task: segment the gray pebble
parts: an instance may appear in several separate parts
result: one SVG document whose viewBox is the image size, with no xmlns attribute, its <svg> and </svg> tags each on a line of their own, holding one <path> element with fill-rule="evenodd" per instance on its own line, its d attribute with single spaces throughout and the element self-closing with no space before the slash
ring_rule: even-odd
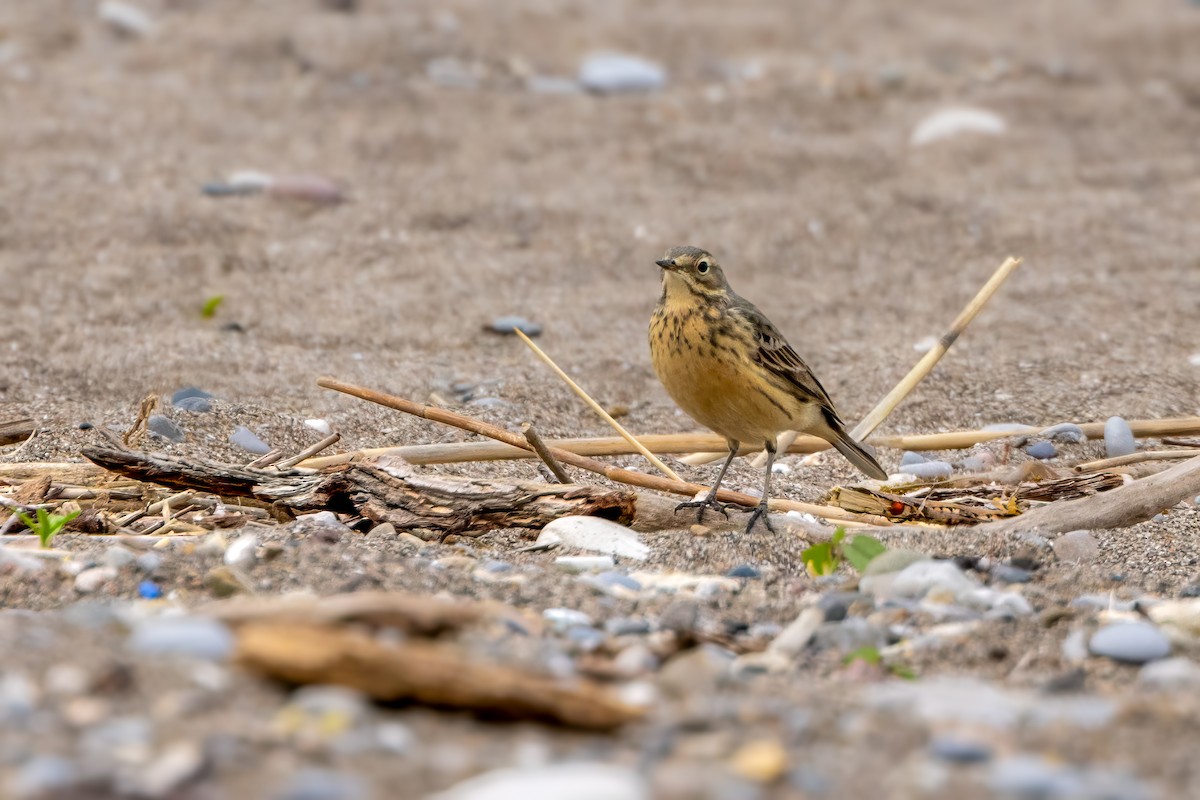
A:
<svg viewBox="0 0 1200 800">
<path fill-rule="evenodd" d="M 921 479 L 932 480 L 947 478 L 953 473 L 953 466 L 949 463 L 944 461 L 936 460 L 905 466 L 902 471 Z"/>
<path fill-rule="evenodd" d="M 503 316 L 495 319 L 485 328 L 490 332 L 503 335 L 513 335 L 517 329 L 531 338 L 536 337 L 542 333 L 543 329 L 542 325 L 519 316 Z"/>
<path fill-rule="evenodd" d="M 227 659 L 234 649 L 234 636 L 226 626 L 216 621 L 202 617 L 174 616 L 146 618 L 135 625 L 126 645 L 135 652 L 152 655 L 171 655 L 218 661 Z"/>
<path fill-rule="evenodd" d="M 367 786 L 360 777 L 351 774 L 318 768 L 303 768 L 294 774 L 283 789 L 273 795 L 273 800 L 369 800 L 371 794 Z"/>
<path fill-rule="evenodd" d="M 244 426 L 239 426 L 229 435 L 229 441 L 236 446 L 250 453 L 257 455 L 263 455 L 269 452 L 271 448 L 266 443 L 250 430 Z"/>
<path fill-rule="evenodd" d="M 1171 646 L 1166 636 L 1154 625 L 1142 621 L 1113 623 L 1100 628 L 1089 640 L 1089 649 L 1092 654 L 1107 657 L 1120 662 L 1140 664 L 1165 658 L 1170 654 Z"/>
<path fill-rule="evenodd" d="M 1032 580 L 1033 573 L 1028 570 L 1009 565 L 1000 564 L 994 566 L 990 572 L 992 578 L 1005 583 L 1026 583 Z"/>
<path fill-rule="evenodd" d="M 162 565 L 163 558 L 158 552 L 146 552 L 137 556 L 135 560 L 137 569 L 149 575 L 156 573 Z"/>
<path fill-rule="evenodd" d="M 387 753 L 401 755 L 411 753 L 416 743 L 417 739 L 411 728 L 399 722 L 384 722 L 375 727 L 374 736 L 378 749 Z"/>
<path fill-rule="evenodd" d="M 593 627 L 583 626 L 574 626 L 566 630 L 566 638 L 570 644 L 572 650 L 576 653 L 590 653 L 600 648 L 606 640 L 605 633 Z"/>
<path fill-rule="evenodd" d="M 850 607 L 855 603 L 862 601 L 871 603 L 870 597 L 859 592 L 831 592 L 822 595 L 818 601 L 817 607 L 824 612 L 826 622 L 839 622 L 846 618 Z"/>
<path fill-rule="evenodd" d="M 762 575 L 761 571 L 752 565 L 748 564 L 740 564 L 732 568 L 725 573 L 726 577 L 734 578 L 755 579 L 760 579 Z"/>
<path fill-rule="evenodd" d="M 904 451 L 900 461 L 901 468 L 911 465 L 925 463 L 928 459 L 919 453 L 911 451 Z"/>
<path fill-rule="evenodd" d="M 548 608 L 543 611 L 543 618 L 550 625 L 552 629 L 560 633 L 564 632 L 573 627 L 591 627 L 593 623 L 592 618 L 583 612 L 567 608 Z"/>
<path fill-rule="evenodd" d="M 989 465 L 987 460 L 980 456 L 969 456 L 958 462 L 958 467 L 962 470 L 968 472 L 979 472 L 987 469 Z"/>
<path fill-rule="evenodd" d="M 1044 460 L 1054 458 L 1058 455 L 1057 450 L 1051 442 L 1043 440 L 1032 443 L 1025 448 L 1025 452 L 1031 457 Z"/>
<path fill-rule="evenodd" d="M 1200 665 L 1186 657 L 1173 657 L 1147 663 L 1139 670 L 1138 681 L 1143 687 L 1174 692 L 1194 692 L 1200 688 Z"/>
<path fill-rule="evenodd" d="M 328 511 L 322 511 L 314 514 L 307 514 L 299 517 L 288 525 L 290 532 L 299 537 L 305 537 L 328 544 L 336 543 L 341 537 L 352 533 L 352 529 L 342 523 L 335 513 Z"/>
<path fill-rule="evenodd" d="M 196 387 L 185 387 L 174 392 L 171 397 L 171 404 L 177 406 L 182 401 L 190 399 L 213 399 L 214 395 Z"/>
<path fill-rule="evenodd" d="M 212 404 L 208 399 L 199 397 L 187 397 L 173 404 L 178 409 L 194 413 L 206 413 L 212 411 Z"/>
<path fill-rule="evenodd" d="M 1053 549 L 1058 560 L 1066 562 L 1089 563 L 1099 557 L 1099 547 L 1097 541 L 1089 530 L 1076 530 L 1061 535 L 1053 543 Z"/>
<path fill-rule="evenodd" d="M 39 701 L 39 692 L 37 686 L 26 673 L 14 670 L 4 673 L 0 678 L 0 724 L 14 729 L 22 727 L 37 708 Z"/>
<path fill-rule="evenodd" d="M 88 594 L 95 592 L 107 583 L 118 578 L 118 572 L 113 566 L 99 566 L 86 569 L 75 576 L 74 587 L 79 593 Z"/>
<path fill-rule="evenodd" d="M 639 591 L 643 588 L 641 583 L 637 580 L 623 573 L 615 571 L 604 571 L 595 576 L 598 581 L 607 586 L 618 586 L 635 591 Z"/>
<path fill-rule="evenodd" d="M 953 763 L 961 764 L 978 763 L 990 760 L 992 754 L 991 747 L 981 742 L 955 737 L 939 736 L 932 739 L 930 743 L 930 752 L 936 758 Z"/>
<path fill-rule="evenodd" d="M 150 433 L 174 443 L 179 443 L 184 441 L 185 435 L 183 431 L 174 421 L 167 417 L 159 414 L 152 414 L 146 421 L 146 425 L 147 429 Z"/>
<path fill-rule="evenodd" d="M 104 552 L 103 559 L 104 564 L 117 569 L 120 569 L 135 563 L 138 557 L 136 553 L 125 547 L 119 545 L 115 545 L 110 547 Z"/>
<path fill-rule="evenodd" d="M 75 765 L 69 760 L 60 756 L 50 755 L 35 755 L 20 766 L 7 787 L 13 800 L 21 800 L 57 796 L 61 790 L 66 790 L 77 782 L 78 771 Z"/>
<path fill-rule="evenodd" d="M 953 563 L 948 561 L 923 561 L 910 565 L 896 575 L 891 588 L 898 597 L 921 598 L 935 589 L 949 592 L 957 598 L 965 597 L 980 588 L 979 584 L 967 575 Z"/>
<path fill-rule="evenodd" d="M 1129 424 L 1120 416 L 1112 416 L 1106 422 L 1104 428 L 1104 437 L 1106 454 L 1109 458 L 1133 454 L 1137 450 L 1136 442 Z"/>
<path fill-rule="evenodd" d="M 1046 428 L 1040 431 L 1039 435 L 1050 440 L 1073 444 L 1080 444 L 1086 442 L 1087 438 L 1082 428 L 1074 423 L 1061 423 Z"/>
<path fill-rule="evenodd" d="M 929 556 L 919 551 L 903 548 L 889 549 L 878 555 L 869 562 L 864 570 L 864 575 L 868 576 L 898 572 L 917 562 L 929 560 Z"/>
<path fill-rule="evenodd" d="M 651 625 L 647 619 L 640 617 L 617 617 L 606 620 L 604 626 L 607 633 L 612 636 L 643 635 L 651 632 Z"/>
<path fill-rule="evenodd" d="M 699 606 L 695 601 L 688 599 L 677 599 L 668 604 L 660 616 L 659 625 L 662 629 L 684 633 L 695 631 L 699 615 Z"/>
<path fill-rule="evenodd" d="M 840 622 L 827 622 L 821 625 L 814 634 L 813 642 L 815 649 L 827 651 L 831 650 L 840 653 L 848 653 L 866 647 L 883 648 L 887 642 L 886 632 L 862 617 L 849 617 Z"/>
<path fill-rule="evenodd" d="M 599 93 L 613 93 L 661 90 L 665 85 L 666 75 L 662 67 L 657 64 L 635 56 L 613 53 L 600 53 L 586 58 L 579 69 L 578 81 L 587 90 Z"/>
<path fill-rule="evenodd" d="M 987 783 L 992 790 L 1006 797 L 1023 798 L 1042 798 L 1046 799 L 1083 797 L 1083 783 L 1079 776 L 1068 768 L 1031 755 L 1017 755 L 995 763 L 988 774 Z"/>
</svg>

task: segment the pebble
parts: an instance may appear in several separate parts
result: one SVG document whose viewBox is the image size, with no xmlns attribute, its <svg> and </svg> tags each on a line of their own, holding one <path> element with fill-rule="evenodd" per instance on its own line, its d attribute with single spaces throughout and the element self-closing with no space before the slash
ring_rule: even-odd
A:
<svg viewBox="0 0 1200 800">
<path fill-rule="evenodd" d="M 659 627 L 664 630 L 687 634 L 696 630 L 699 619 L 699 606 L 695 601 L 688 599 L 678 599 L 668 604 L 661 614 L 659 620 Z"/>
<path fill-rule="evenodd" d="M 756 567 L 749 564 L 742 564 L 733 567 L 725 573 L 725 577 L 749 579 L 753 580 L 762 578 L 762 572 Z"/>
<path fill-rule="evenodd" d="M 258 539 L 255 533 L 244 533 L 227 546 L 222 559 L 227 566 L 245 566 L 253 563 L 255 559 L 255 552 L 258 545 Z"/>
<path fill-rule="evenodd" d="M 573 627 L 592 627 L 594 623 L 591 617 L 585 613 L 577 610 L 566 608 L 548 608 L 543 611 L 543 618 L 555 632 L 563 633 Z"/>
<path fill-rule="evenodd" d="M 634 644 L 621 650 L 613 660 L 613 667 L 622 678 L 629 679 L 652 673 L 658 667 L 658 659 L 650 649 L 644 645 Z"/>
<path fill-rule="evenodd" d="M 939 460 L 933 460 L 908 465 L 904 467 L 903 472 L 923 480 L 932 480 L 948 478 L 953 472 L 953 467 L 950 463 Z"/>
<path fill-rule="evenodd" d="M 393 524 L 385 522 L 378 524 L 371 528 L 367 536 L 370 539 L 393 539 L 397 538 L 397 532 Z"/>
<path fill-rule="evenodd" d="M 26 673 L 11 669 L 0 676 L 0 727 L 18 728 L 23 727 L 33 713 L 37 710 L 40 700 L 40 693 L 36 684 Z"/>
<path fill-rule="evenodd" d="M 215 396 L 197 387 L 191 386 L 179 389 L 174 392 L 171 397 L 171 404 L 178 407 L 179 403 L 185 400 L 194 399 L 200 399 L 211 400 Z"/>
<path fill-rule="evenodd" d="M 1200 688 L 1200 665 L 1186 657 L 1174 657 L 1153 661 L 1145 664 L 1139 671 L 1138 681 L 1142 686 L 1153 689 L 1176 692 L 1194 692 Z"/>
<path fill-rule="evenodd" d="M 226 598 L 242 593 L 251 593 L 251 587 L 229 566 L 219 566 L 208 570 L 204 577 L 204 585 L 216 598 Z"/>
<path fill-rule="evenodd" d="M 578 82 L 587 90 L 598 93 L 614 93 L 662 90 L 666 83 L 666 72 L 659 64 L 634 56 L 616 53 L 600 53 L 587 57 L 579 67 Z"/>
<path fill-rule="evenodd" d="M 105 0 L 98 6 L 98 15 L 101 20 L 118 32 L 127 35 L 139 37 L 148 36 L 154 32 L 155 25 L 151 17 L 142 9 L 134 5 L 118 0 Z"/>
<path fill-rule="evenodd" d="M 850 617 L 840 622 L 826 622 L 817 629 L 813 637 L 813 646 L 820 651 L 832 651 L 840 653 L 848 653 L 866 647 L 881 649 L 887 644 L 887 632 L 862 617 Z"/>
<path fill-rule="evenodd" d="M 899 572 L 915 563 L 929 560 L 929 556 L 919 551 L 903 548 L 887 549 L 869 561 L 863 572 L 864 576 L 871 576 Z"/>
<path fill-rule="evenodd" d="M 871 603 L 871 599 L 868 595 L 858 592 L 830 592 L 821 596 L 817 603 L 817 607 L 824 612 L 826 622 L 838 622 L 846 618 L 851 606 L 858 602 Z"/>
<path fill-rule="evenodd" d="M 138 588 L 139 597 L 146 599 L 160 599 L 163 595 L 163 589 L 154 581 L 147 580 L 139 583 Z"/>
<path fill-rule="evenodd" d="M 203 617 L 181 616 L 160 616 L 142 620 L 135 625 L 126 644 L 134 652 L 151 655 L 168 655 L 223 662 L 233 651 L 235 640 L 230 630 L 220 622 Z"/>
<path fill-rule="evenodd" d="M 1166 636 L 1156 626 L 1143 622 L 1135 621 L 1113 623 L 1100 628 L 1091 638 L 1088 645 L 1090 652 L 1095 655 L 1104 656 L 1123 663 L 1140 664 L 1165 658 L 1170 654 L 1171 646 Z"/>
<path fill-rule="evenodd" d="M 825 613 L 821 608 L 811 607 L 803 610 L 768 646 L 767 650 L 772 653 L 794 659 L 806 648 L 816 632 L 825 623 Z"/>
<path fill-rule="evenodd" d="M 148 765 L 139 773 L 133 783 L 132 794 L 144 798 L 162 798 L 175 795 L 181 788 L 199 776 L 206 768 L 206 759 L 204 751 L 197 743 L 190 741 L 179 741 L 169 745 Z"/>
<path fill-rule="evenodd" d="M 610 570 L 616 565 L 612 556 L 602 555 L 604 556 L 564 556 L 556 558 L 554 562 L 555 566 L 564 571 L 572 573 L 579 573 L 598 570 Z"/>
<path fill-rule="evenodd" d="M 376 745 L 381 751 L 392 754 L 401 755 L 411 753 L 415 746 L 417 738 L 410 727 L 398 722 L 382 722 L 374 728 L 374 736 Z"/>
<path fill-rule="evenodd" d="M 642 561 L 648 557 L 650 550 L 640 539 L 637 533 L 629 528 L 599 517 L 574 515 L 562 517 L 553 520 L 544 527 L 536 540 L 535 545 L 546 547 L 557 545 Z"/>
<path fill-rule="evenodd" d="M 200 397 L 189 397 L 181 400 L 173 404 L 176 408 L 193 413 L 209 413 L 212 409 L 212 405 L 210 400 Z"/>
<path fill-rule="evenodd" d="M 993 566 L 990 572 L 991 577 L 995 580 L 1010 584 L 1017 583 L 1026 583 L 1032 580 L 1034 574 L 1029 570 L 1009 565 L 1003 564 Z"/>
<path fill-rule="evenodd" d="M 1003 118 L 993 112 L 983 109 L 967 107 L 949 107 L 937 111 L 925 117 L 914 129 L 910 137 L 910 144 L 919 147 L 967 133 L 982 134 L 996 136 L 1006 133 L 1007 126 Z"/>
<path fill-rule="evenodd" d="M 678 698 L 691 698 L 713 692 L 730 677 L 734 654 L 723 648 L 713 644 L 706 643 L 696 647 L 682 651 L 666 661 L 655 677 L 660 689 L 667 695 Z"/>
<path fill-rule="evenodd" d="M 730 768 L 736 775 L 758 784 L 769 784 L 778 781 L 786 772 L 788 765 L 788 755 L 783 745 L 776 739 L 761 739 L 746 743 L 735 752 L 730 761 Z"/>
<path fill-rule="evenodd" d="M 911 451 L 904 451 L 900 461 L 900 467 L 906 467 L 912 465 L 925 463 L 929 460 L 919 453 Z"/>
<path fill-rule="evenodd" d="M 229 437 L 230 443 L 250 453 L 257 455 L 263 455 L 269 452 L 271 448 L 260 438 L 246 427 L 238 425 Z"/>
<path fill-rule="evenodd" d="M 576 626 L 568 629 L 565 633 L 566 638 L 571 645 L 571 650 L 576 653 L 590 653 L 595 651 L 603 645 L 607 638 L 604 632 L 592 627 L 582 626 Z"/>
<path fill-rule="evenodd" d="M 1089 530 L 1076 530 L 1060 535 L 1053 543 L 1052 547 L 1057 558 L 1062 562 L 1090 563 L 1096 560 L 1099 555 L 1099 547 L 1097 541 Z"/>
<path fill-rule="evenodd" d="M 989 453 L 985 453 L 980 455 L 969 456 L 958 462 L 958 467 L 962 470 L 968 472 L 981 472 L 991 467 L 994 463 L 994 457 Z"/>
<path fill-rule="evenodd" d="M 905 568 L 896 575 L 891 586 L 891 590 L 897 597 L 919 599 L 935 591 L 947 592 L 957 599 L 962 598 L 980 588 L 980 585 L 968 576 L 951 561 L 919 561 Z"/>
<path fill-rule="evenodd" d="M 1087 442 L 1087 437 L 1083 430 L 1080 426 L 1073 423 L 1061 423 L 1046 428 L 1040 431 L 1039 435 L 1049 440 L 1063 442 L 1073 444 L 1081 444 Z"/>
<path fill-rule="evenodd" d="M 649 633 L 652 627 L 649 621 L 642 617 L 614 617 L 605 621 L 604 626 L 606 632 L 615 637 L 633 635 L 643 635 Z"/>
<path fill-rule="evenodd" d="M 102 559 L 105 565 L 112 567 L 118 570 L 136 563 L 138 555 L 135 552 L 125 547 L 119 545 L 115 545 L 106 549 L 103 555 Z"/>
<path fill-rule="evenodd" d="M 632 768 L 614 764 L 574 762 L 532 767 L 505 768 L 484 773 L 459 783 L 444 792 L 431 796 L 426 800 L 566 800 L 649 800 L 651 793 L 645 778 Z"/>
<path fill-rule="evenodd" d="M 273 795 L 271 800 L 370 800 L 372 794 L 364 781 L 356 775 L 325 769 L 309 767 L 296 771 L 282 789 Z"/>
<path fill-rule="evenodd" d="M 83 570 L 75 577 L 74 588 L 80 593 L 89 594 L 97 591 L 105 584 L 118 578 L 118 570 L 111 566 L 98 566 Z"/>
<path fill-rule="evenodd" d="M 205 537 L 196 548 L 195 552 L 199 555 L 207 557 L 219 556 L 223 556 L 227 545 L 227 541 L 223 533 L 219 530 L 213 532 Z"/>
<path fill-rule="evenodd" d="M 182 429 L 172 420 L 164 415 L 152 414 L 146 421 L 147 430 L 152 434 L 174 443 L 182 443 L 185 439 L 185 435 Z"/>
<path fill-rule="evenodd" d="M 1031 457 L 1044 460 L 1055 458 L 1058 454 L 1057 450 L 1053 444 L 1049 441 L 1042 440 L 1033 443 L 1025 447 L 1025 452 Z"/>
<path fill-rule="evenodd" d="M 323 511 L 313 514 L 301 515 L 288 526 L 291 533 L 299 537 L 307 538 L 329 544 L 336 543 L 344 535 L 352 534 L 352 530 L 342 522 L 334 512 L 328 511 Z"/>
<path fill-rule="evenodd" d="M 517 330 L 532 338 L 539 336 L 543 331 L 543 327 L 540 323 L 536 323 L 519 316 L 502 316 L 492 320 L 485 328 L 488 332 L 503 335 L 514 335 Z"/>
<path fill-rule="evenodd" d="M 1104 428 L 1104 437 L 1106 454 L 1109 458 L 1133 454 L 1137 450 L 1136 442 L 1129 424 L 1121 416 L 1113 416 L 1106 420 Z"/>
<path fill-rule="evenodd" d="M 148 575 L 152 575 L 158 571 L 161 567 L 163 562 L 163 556 L 156 552 L 146 552 L 138 555 L 135 560 L 136 569 Z"/>
<path fill-rule="evenodd" d="M 1005 797 L 1024 798 L 1043 798 L 1047 800 L 1085 797 L 1081 779 L 1070 768 L 1058 763 L 1052 763 L 1042 758 L 1029 755 L 1017 755 L 996 762 L 989 771 L 987 781 L 989 788 Z"/>
<path fill-rule="evenodd" d="M 72 762 L 64 757 L 53 755 L 34 755 L 21 765 L 6 787 L 12 800 L 21 800 L 61 796 L 67 796 L 66 791 L 78 781 L 78 770 Z"/>
<path fill-rule="evenodd" d="M 325 436 L 332 435 L 332 428 L 329 422 L 321 418 L 305 419 L 303 425 Z"/>
<path fill-rule="evenodd" d="M 935 736 L 929 743 L 931 755 L 941 760 L 959 764 L 981 763 L 990 760 L 992 753 L 990 746 L 982 742 L 964 738 L 941 736 Z"/>
</svg>

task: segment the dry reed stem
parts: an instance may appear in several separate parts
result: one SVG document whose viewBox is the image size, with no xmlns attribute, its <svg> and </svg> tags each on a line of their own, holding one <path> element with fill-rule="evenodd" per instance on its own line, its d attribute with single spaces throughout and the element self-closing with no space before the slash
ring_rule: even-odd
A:
<svg viewBox="0 0 1200 800">
<path fill-rule="evenodd" d="M 678 475 L 646 448 L 610 415 L 558 366 L 546 353 L 518 328 L 513 328 L 514 332 L 533 352 L 541 360 L 555 372 L 568 386 L 579 397 L 621 436 L 662 473 L 677 482 L 682 480 Z"/>
<path fill-rule="evenodd" d="M 1136 453 L 1082 463 L 1075 466 L 1074 470 L 1078 473 L 1098 471 L 1113 467 L 1130 465 L 1147 461 L 1160 460 L 1185 459 L 1200 455 L 1200 449 L 1193 448 L 1187 449 Z"/>
<path fill-rule="evenodd" d="M 526 440 L 532 447 L 535 452 L 552 475 L 560 484 L 571 484 L 572 480 L 555 458 L 536 431 L 533 425 L 526 422 L 522 427 L 522 432 Z"/>
<path fill-rule="evenodd" d="M 325 449 L 340 441 L 341 433 L 335 432 L 288 458 L 280 461 L 274 466 L 278 469 L 289 469 L 295 466 L 300 462 L 315 455 Z"/>
<path fill-rule="evenodd" d="M 412 402 L 406 399 L 349 384 L 330 378 L 321 378 L 316 382 L 320 386 L 432 421 L 452 426 L 488 437 L 532 454 L 532 446 L 520 436 L 478 420 L 443 409 Z M 602 475 L 615 482 L 692 497 L 707 491 L 708 487 L 614 467 L 599 461 L 564 450 L 548 446 L 549 452 L 560 462 Z M 886 518 L 853 514 L 839 508 L 788 500 L 771 500 L 770 505 L 771 510 L 784 511 L 794 510 L 827 519 L 850 522 L 867 522 L 877 525 L 892 525 Z M 739 492 L 722 489 L 717 496 L 719 500 L 749 507 L 757 507 L 759 498 Z"/>
</svg>

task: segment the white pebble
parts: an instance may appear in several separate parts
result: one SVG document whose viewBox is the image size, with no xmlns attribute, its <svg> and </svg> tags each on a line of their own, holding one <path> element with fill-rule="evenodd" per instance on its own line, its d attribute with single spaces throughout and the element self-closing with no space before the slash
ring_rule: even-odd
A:
<svg viewBox="0 0 1200 800">
<path fill-rule="evenodd" d="M 319 419 L 308 419 L 303 422 L 308 427 L 321 434 L 327 436 L 332 433 L 332 427 L 326 420 L 317 418 Z"/>
<path fill-rule="evenodd" d="M 604 93 L 647 91 L 661 89 L 666 83 L 666 74 L 662 67 L 639 57 L 613 53 L 602 53 L 588 57 L 580 67 L 578 78 L 580 84 L 590 91 Z"/>
<path fill-rule="evenodd" d="M 648 557 L 650 550 L 639 538 L 636 532 L 626 527 L 602 518 L 589 516 L 568 516 L 554 519 L 544 527 L 535 544 L 546 546 L 555 544 L 642 561 Z"/>
<path fill-rule="evenodd" d="M 924 353 L 928 352 L 938 345 L 938 338 L 934 336 L 927 336 L 914 343 L 913 348 L 917 353 Z"/>
<path fill-rule="evenodd" d="M 1006 132 L 1007 126 L 1003 118 L 993 112 L 982 109 L 966 107 L 952 107 L 939 110 L 923 119 L 914 130 L 910 138 L 910 145 L 921 146 L 967 133 L 974 133 L 990 135 L 1000 135 Z"/>
<path fill-rule="evenodd" d="M 98 14 L 101 20 L 121 33 L 139 36 L 146 36 L 152 33 L 154 29 L 154 23 L 150 16 L 143 10 L 131 4 L 114 0 L 106 0 L 98 7 Z"/>
<path fill-rule="evenodd" d="M 75 577 L 74 586 L 79 593 L 89 594 L 95 592 L 106 583 L 115 579 L 118 575 L 117 569 L 110 566 L 101 566 L 83 570 Z"/>
<path fill-rule="evenodd" d="M 255 551 L 258 545 L 257 535 L 251 533 L 244 533 L 231 543 L 225 551 L 223 559 L 225 564 L 231 566 L 241 566 L 251 564 L 255 559 Z"/>
</svg>

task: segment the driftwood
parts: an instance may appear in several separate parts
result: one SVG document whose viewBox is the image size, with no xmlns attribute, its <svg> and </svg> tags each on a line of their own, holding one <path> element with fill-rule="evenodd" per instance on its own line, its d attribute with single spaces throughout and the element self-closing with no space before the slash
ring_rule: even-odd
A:
<svg viewBox="0 0 1200 800">
<path fill-rule="evenodd" d="M 1101 529 L 1126 527 L 1147 520 L 1187 499 L 1200 494 L 1200 457 L 1196 457 L 1162 472 L 1116 489 L 1081 499 L 1055 503 L 1033 509 L 1015 518 L 985 524 L 974 529 L 982 533 L 1003 533 L 1021 531 L 1065 532 L 1080 529 Z"/>
<path fill-rule="evenodd" d="M 26 441 L 35 431 L 35 425 L 32 419 L 27 418 L 0 422 L 0 446 Z"/>
<path fill-rule="evenodd" d="M 398 529 L 420 531 L 424 539 L 451 535 L 479 535 L 498 528 L 540 528 L 553 519 L 569 515 L 596 515 L 625 524 L 634 520 L 635 496 L 633 492 L 588 486 L 462 478 L 432 474 L 415 474 L 406 465 L 394 466 L 356 464 L 321 473 L 254 469 L 196 459 L 186 460 L 153 454 L 92 447 L 83 449 L 83 455 L 99 465 L 120 474 L 174 488 L 189 489 L 231 497 L 249 498 L 295 512 L 327 510 L 339 513 L 358 514 L 379 523 L 389 522 Z"/>
<path fill-rule="evenodd" d="M 468 710 L 480 714 L 547 721 L 585 729 L 608 730 L 640 718 L 642 709 L 625 704 L 603 687 L 584 679 L 562 680 L 536 675 L 512 666 L 483 661 L 469 651 L 453 644 L 412 639 L 398 644 L 382 643 L 363 632 L 309 625 L 267 622 L 244 624 L 237 632 L 236 660 L 244 667 L 292 684 L 334 684 L 354 688 L 382 702 L 411 701 L 434 706 Z"/>
</svg>

